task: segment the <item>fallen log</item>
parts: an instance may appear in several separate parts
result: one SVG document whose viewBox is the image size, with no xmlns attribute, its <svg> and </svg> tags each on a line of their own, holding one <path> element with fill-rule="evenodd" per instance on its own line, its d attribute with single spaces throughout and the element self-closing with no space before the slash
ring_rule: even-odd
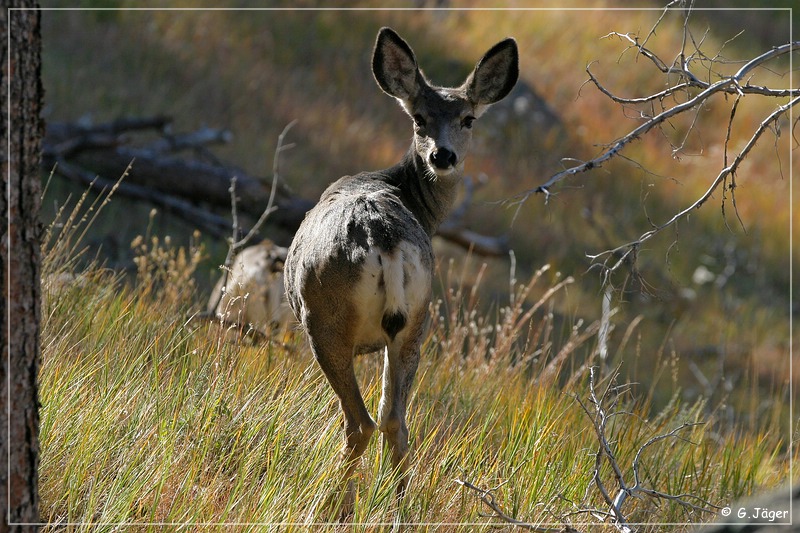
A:
<svg viewBox="0 0 800 533">
<path fill-rule="evenodd" d="M 231 180 L 236 179 L 237 209 L 257 219 L 262 214 L 272 193 L 272 180 L 253 176 L 237 166 L 221 163 L 209 149 L 209 145 L 230 142 L 232 135 L 225 130 L 206 128 L 175 136 L 170 130 L 171 118 L 163 116 L 138 118 L 123 118 L 103 124 L 62 123 L 56 122 L 47 124 L 42 162 L 45 172 L 53 171 L 66 178 L 100 190 L 108 187 L 129 170 L 128 174 L 115 193 L 152 203 L 186 220 L 212 236 L 222 238 L 230 236 L 230 225 L 226 218 L 214 213 L 213 209 L 229 209 L 231 204 Z M 466 228 L 463 222 L 466 210 L 472 198 L 472 187 L 468 186 L 465 201 L 442 226 L 439 233 L 441 237 L 481 255 L 498 256 L 509 252 L 506 238 L 481 235 Z M 306 213 L 316 202 L 295 195 L 283 181 L 277 181 L 274 204 L 277 208 L 269 217 L 269 222 L 288 234 L 293 235 Z M 156 135 L 155 140 L 134 142 L 134 135 L 145 132 Z M 176 154 L 182 151 L 191 151 L 192 157 Z"/>
</svg>

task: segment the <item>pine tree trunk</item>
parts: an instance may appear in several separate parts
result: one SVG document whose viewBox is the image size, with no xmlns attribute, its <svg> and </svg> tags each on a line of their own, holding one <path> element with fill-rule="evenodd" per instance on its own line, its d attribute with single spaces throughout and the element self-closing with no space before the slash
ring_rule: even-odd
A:
<svg viewBox="0 0 800 533">
<path fill-rule="evenodd" d="M 40 354 L 39 335 L 40 311 L 40 235 L 39 209 L 41 189 L 39 170 L 43 124 L 41 118 L 42 103 L 40 14 L 34 0 L 2 0 L 3 51 L 2 92 L 3 112 L 2 172 L 7 189 L 0 199 L 0 204 L 7 219 L 3 225 L 1 276 L 5 294 L 0 304 L 3 326 L 0 335 L 3 351 L 0 369 L 0 507 L 3 511 L 0 531 L 35 531 L 38 520 L 38 437 L 39 427 L 37 381 Z"/>
</svg>

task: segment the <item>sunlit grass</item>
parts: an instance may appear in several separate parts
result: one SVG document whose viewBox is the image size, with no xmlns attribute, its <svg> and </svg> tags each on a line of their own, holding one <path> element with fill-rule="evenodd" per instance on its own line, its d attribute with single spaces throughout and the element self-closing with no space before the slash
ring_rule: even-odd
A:
<svg viewBox="0 0 800 533">
<path fill-rule="evenodd" d="M 333 527 L 329 502 L 339 483 L 338 455 L 342 440 L 339 405 L 296 330 L 277 342 L 253 346 L 228 343 L 222 325 L 188 321 L 193 304 L 162 281 L 187 277 L 193 263 L 163 260 L 156 271 L 145 269 L 130 283 L 96 265 L 44 277 L 40 490 L 42 517 L 56 530 L 112 530 L 123 525 L 143 530 L 152 525 L 284 525 L 288 530 Z M 354 531 L 372 531 L 398 520 L 430 529 L 489 530 L 499 521 L 487 516 L 477 497 L 456 483 L 457 478 L 490 489 L 508 514 L 538 524 L 584 523 L 596 520 L 577 506 L 604 507 L 591 481 L 597 443 L 593 427 L 576 398 L 587 398 L 587 365 L 608 366 L 596 357 L 595 325 L 575 323 L 565 331 L 555 326 L 552 306 L 572 280 L 548 280 L 545 267 L 524 284 L 510 277 L 510 300 L 485 316 L 478 308 L 479 287 L 464 285 L 464 272 L 451 264 L 442 267 L 440 298 L 432 303 L 432 320 L 409 409 L 413 478 L 406 499 L 394 500 L 395 479 L 376 437 L 364 457 L 352 525 Z M 769 415 L 756 428 L 724 425 L 721 406 L 682 402 L 678 390 L 666 408 L 653 410 L 651 392 L 634 386 L 622 400 L 610 431 L 620 466 L 628 476 L 635 453 L 648 439 L 685 423 L 697 424 L 676 438 L 648 448 L 642 459 L 641 477 L 654 488 L 673 493 L 690 493 L 720 506 L 763 486 L 775 486 L 786 479 L 790 453 L 783 428 L 786 413 L 779 390 L 769 402 Z M 696 522 L 712 518 L 671 503 L 635 499 L 626 510 L 630 519 L 643 522 Z M 380 357 L 359 357 L 357 372 L 368 407 L 375 413 L 380 393 Z M 155 240 L 158 249 L 140 249 L 148 257 L 180 257 L 180 252 Z M 631 342 L 613 357 L 620 359 L 641 357 Z M 49 252 L 44 272 L 52 272 L 52 265 L 74 264 Z M 69 241 L 75 223 L 64 230 L 63 241 Z M 671 358 L 661 357 L 668 378 Z M 611 471 L 603 471 L 607 484 L 613 483 Z M 139 267 L 153 266 L 142 258 Z"/>
</svg>

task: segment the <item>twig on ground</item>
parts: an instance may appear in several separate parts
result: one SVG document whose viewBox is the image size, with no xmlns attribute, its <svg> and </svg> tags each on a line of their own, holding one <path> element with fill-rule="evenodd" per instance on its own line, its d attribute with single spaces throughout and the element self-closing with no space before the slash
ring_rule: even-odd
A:
<svg viewBox="0 0 800 533">
<path fill-rule="evenodd" d="M 492 489 L 483 489 L 466 480 L 456 479 L 453 481 L 461 486 L 471 490 L 477 494 L 482 503 L 483 503 L 493 511 L 495 516 L 500 519 L 509 524 L 531 531 L 546 533 L 565 532 L 578 532 L 569 525 L 557 528 L 538 526 L 534 524 L 518 520 L 505 513 L 497 503 Z"/>
</svg>

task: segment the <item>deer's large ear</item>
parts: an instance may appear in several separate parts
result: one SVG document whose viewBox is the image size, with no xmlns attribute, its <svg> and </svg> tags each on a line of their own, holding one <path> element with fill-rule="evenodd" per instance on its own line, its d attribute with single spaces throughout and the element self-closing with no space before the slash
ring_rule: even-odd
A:
<svg viewBox="0 0 800 533">
<path fill-rule="evenodd" d="M 373 53 L 372 64 L 373 74 L 379 86 L 388 94 L 405 102 L 412 100 L 418 92 L 421 77 L 414 54 L 411 48 L 398 34 L 388 27 L 384 27 L 379 31 Z"/>
<path fill-rule="evenodd" d="M 493 46 L 476 65 L 474 70 L 467 79 L 464 85 L 468 99 L 479 106 L 487 106 L 500 100 L 506 96 L 514 86 L 519 76 L 518 57 L 518 51 L 515 39 L 508 38 Z"/>
</svg>

